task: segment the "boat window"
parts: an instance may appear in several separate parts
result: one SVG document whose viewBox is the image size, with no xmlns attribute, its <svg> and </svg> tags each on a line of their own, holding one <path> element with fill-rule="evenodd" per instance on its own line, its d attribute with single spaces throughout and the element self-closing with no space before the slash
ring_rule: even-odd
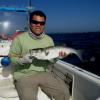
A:
<svg viewBox="0 0 100 100">
<path fill-rule="evenodd" d="M 0 35 L 1 39 L 11 38 L 13 35 L 14 34 L 16 33 L 14 32 L 20 32 L 28 30 L 27 29 L 27 13 L 23 12 L 19 12 L 13 11 L 12 12 L 8 11 L 2 12 L 4 11 L 0 11 Z"/>
</svg>

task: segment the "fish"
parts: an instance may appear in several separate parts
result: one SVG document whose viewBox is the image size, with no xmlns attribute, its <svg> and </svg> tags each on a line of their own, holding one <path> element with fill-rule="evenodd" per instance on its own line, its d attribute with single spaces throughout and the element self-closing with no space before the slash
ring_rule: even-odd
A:
<svg viewBox="0 0 100 100">
<path fill-rule="evenodd" d="M 68 56 L 61 57 L 59 56 L 59 52 L 65 52 L 66 54 L 67 55 L 74 54 L 78 56 L 81 61 L 82 59 L 81 55 L 79 51 L 75 49 L 63 46 L 50 46 L 52 47 L 43 48 L 31 49 L 30 52 L 30 57 L 32 58 L 36 57 L 35 58 L 43 60 L 51 60 L 57 58 L 62 59 L 66 57 Z"/>
</svg>

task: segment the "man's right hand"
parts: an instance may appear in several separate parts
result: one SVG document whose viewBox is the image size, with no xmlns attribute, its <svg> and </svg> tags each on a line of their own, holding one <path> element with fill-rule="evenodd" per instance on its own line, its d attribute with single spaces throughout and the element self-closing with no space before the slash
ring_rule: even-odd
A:
<svg viewBox="0 0 100 100">
<path fill-rule="evenodd" d="M 21 63 L 25 64 L 32 63 L 32 60 L 34 59 L 31 58 L 29 53 L 25 55 L 21 58 L 20 59 Z"/>
</svg>

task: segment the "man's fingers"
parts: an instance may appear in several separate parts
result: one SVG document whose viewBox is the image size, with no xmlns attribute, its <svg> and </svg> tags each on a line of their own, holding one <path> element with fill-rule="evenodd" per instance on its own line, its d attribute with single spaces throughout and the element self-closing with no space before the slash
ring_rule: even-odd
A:
<svg viewBox="0 0 100 100">
<path fill-rule="evenodd" d="M 64 57 L 67 56 L 66 52 L 60 51 L 59 53 L 59 57 L 60 56 Z"/>
</svg>

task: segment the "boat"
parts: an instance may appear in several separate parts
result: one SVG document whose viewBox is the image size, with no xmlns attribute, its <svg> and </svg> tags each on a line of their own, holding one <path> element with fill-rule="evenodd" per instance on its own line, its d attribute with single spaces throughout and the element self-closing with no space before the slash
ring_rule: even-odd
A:
<svg viewBox="0 0 100 100">
<path fill-rule="evenodd" d="M 79 68 L 79 67 L 63 61 L 59 60 L 54 64 L 54 65 L 53 69 L 54 73 L 64 81 L 69 87 L 71 98 L 70 100 L 100 100 L 100 76 L 98 76 L 81 68 Z M 4 68 L 1 64 L 0 66 L 0 100 L 19 100 L 18 94 L 13 83 L 12 69 L 10 65 L 5 67 Z M 40 88 L 39 88 L 38 96 L 38 100 L 50 100 L 50 99 L 45 93 L 44 94 Z M 8 43 L 12 41 L 5 41 L 5 42 L 3 41 L 0 45 L 2 44 L 4 48 L 5 46 L 3 45 L 7 45 L 9 46 L 12 44 Z M 10 50 L 5 48 L 7 53 L 8 53 L 8 51 Z M 2 57 L 4 56 L 0 57 L 0 59 L 4 58 Z M 6 54 L 5 56 L 7 56 Z"/>
<path fill-rule="evenodd" d="M 53 72 L 59 77 L 69 86 L 70 96 L 70 100 L 100 100 L 100 76 L 93 73 L 85 70 L 77 66 L 61 60 L 58 60 L 54 65 L 54 67 L 52 69 Z M 0 100 L 19 100 L 18 94 L 16 89 L 13 83 L 13 74 L 12 76 L 13 71 L 10 65 L 6 66 L 7 67 L 2 66 L 1 61 L 5 56 L 8 56 L 9 51 L 12 41 L 10 40 L 0 40 L 0 72 Z M 38 93 L 38 100 L 54 100 L 54 98 L 50 98 L 42 91 L 40 87 L 39 86 Z M 27 11 L 29 10 L 18 8 L 11 8 L 4 7 L 6 8 L 0 8 L 0 10 L 4 10 L 17 11 Z"/>
</svg>

